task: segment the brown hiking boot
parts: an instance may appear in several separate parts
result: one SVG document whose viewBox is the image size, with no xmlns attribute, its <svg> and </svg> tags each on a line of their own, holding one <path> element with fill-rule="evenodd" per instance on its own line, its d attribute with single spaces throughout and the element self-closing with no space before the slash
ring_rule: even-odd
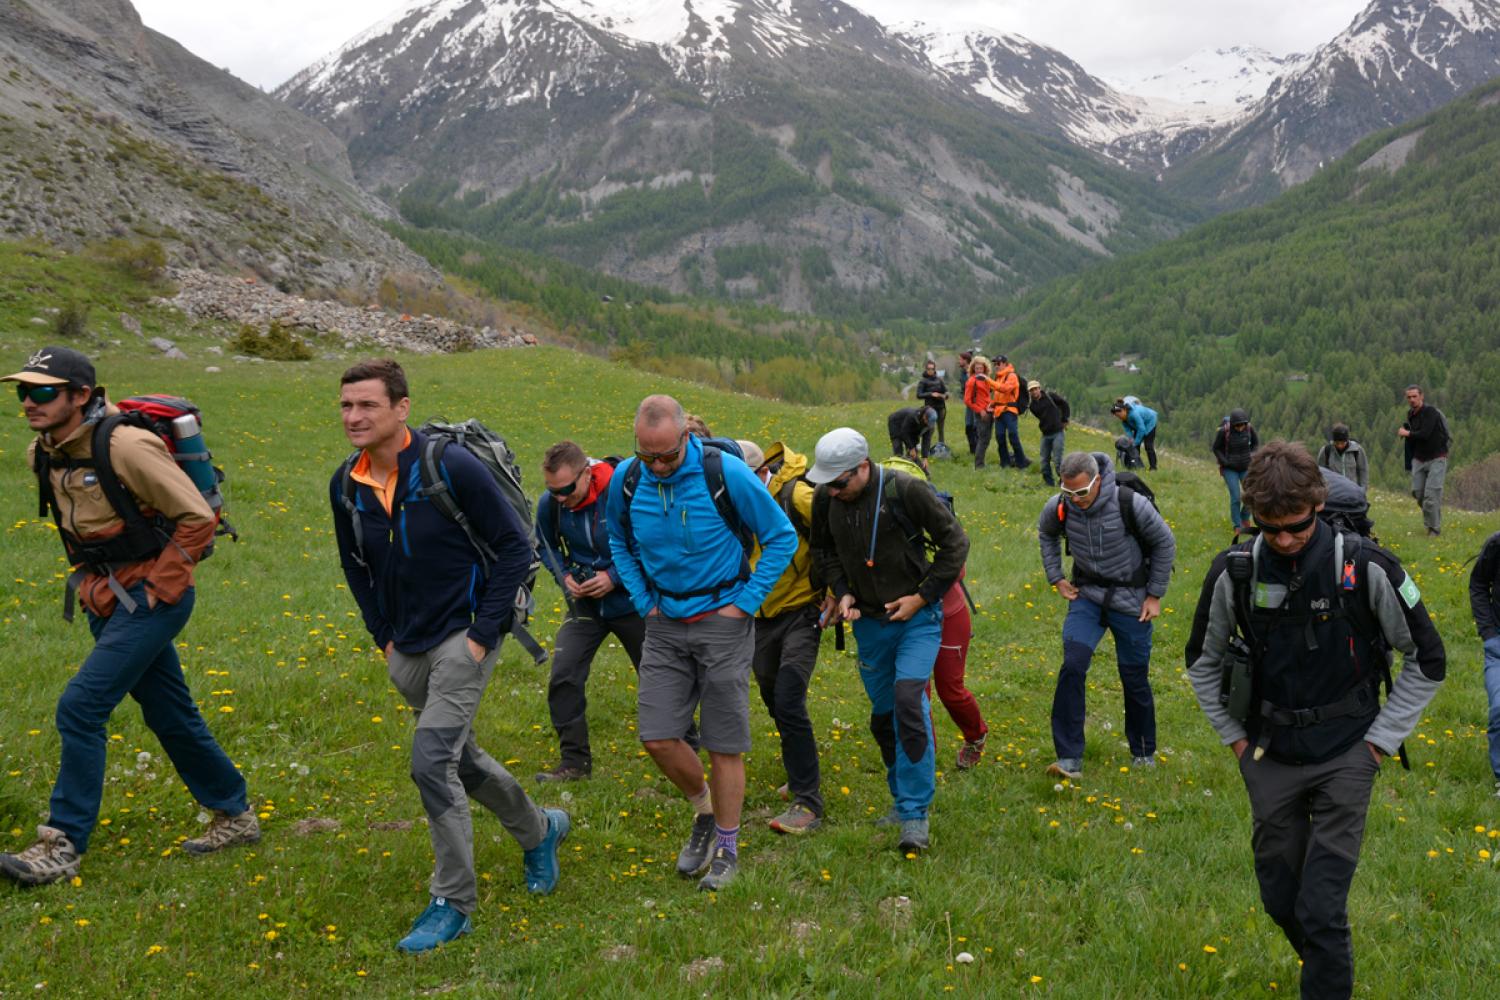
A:
<svg viewBox="0 0 1500 1000">
<path fill-rule="evenodd" d="M 257 816 L 253 810 L 248 809 L 242 813 L 234 815 L 218 810 L 213 810 L 213 818 L 203 836 L 185 841 L 182 846 L 185 851 L 197 855 L 209 854 L 231 846 L 257 843 L 261 837 Z"/>
<path fill-rule="evenodd" d="M 821 820 L 812 810 L 800 803 L 794 803 L 780 815 L 770 820 L 768 824 L 773 831 L 784 834 L 793 835 L 805 834 L 821 825 Z"/>
<path fill-rule="evenodd" d="M 26 886 L 38 886 L 70 878 L 77 875 L 80 868 L 80 855 L 68 837 L 55 828 L 43 825 L 37 827 L 38 841 L 19 853 L 0 853 L 0 871 L 20 884 Z"/>
<path fill-rule="evenodd" d="M 960 770 L 968 770 L 973 768 L 981 761 L 987 738 L 987 733 L 980 736 L 977 740 L 964 742 L 956 757 L 956 767 Z"/>
</svg>

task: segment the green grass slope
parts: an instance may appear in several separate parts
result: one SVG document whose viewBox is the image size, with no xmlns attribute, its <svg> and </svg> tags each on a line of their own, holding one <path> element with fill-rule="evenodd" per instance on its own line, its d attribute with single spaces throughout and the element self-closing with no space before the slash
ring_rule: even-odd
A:
<svg viewBox="0 0 1500 1000">
<path fill-rule="evenodd" d="M 1316 178 L 1263 207 L 1219 218 L 1177 240 L 1052 285 L 1015 312 L 1017 322 L 991 337 L 993 344 L 1101 414 L 1106 392 L 1133 391 L 1161 410 L 1180 436 L 1205 444 L 1230 406 L 1246 406 L 1261 432 L 1320 442 L 1334 420 L 1345 420 L 1370 452 L 1374 480 L 1393 486 L 1401 481 L 1401 455 L 1393 434 L 1405 414 L 1400 393 L 1412 381 L 1428 386 L 1429 399 L 1445 411 L 1456 435 L 1455 465 L 1469 464 L 1500 448 L 1500 401 L 1490 383 L 1500 363 L 1500 335 L 1494 321 L 1500 272 L 1500 85 L 1496 82 L 1426 118 L 1369 138 Z M 1141 375 L 1128 386 L 1105 385 L 1103 364 L 1123 352 L 1140 355 Z M 1363 166 L 1378 153 L 1394 154 L 1410 143 L 1404 164 Z"/>
<path fill-rule="evenodd" d="M 1259 907 L 1250 864 L 1247 806 L 1228 751 L 1218 746 L 1184 679 L 1180 657 L 1202 573 L 1224 537 L 1222 488 L 1205 466 L 1168 455 L 1153 481 L 1181 546 L 1153 661 L 1163 763 L 1153 772 L 1132 772 L 1109 643 L 1092 673 L 1085 779 L 1055 788 L 1047 723 L 1064 605 L 1040 574 L 1034 523 L 1047 494 L 1032 474 L 939 467 L 973 541 L 969 582 L 980 607 L 968 676 L 992 727 L 987 759 L 971 774 L 952 770 L 959 735 L 939 709 L 940 777 L 933 817 L 934 850 L 918 860 L 902 859 L 889 832 L 870 825 L 889 803 L 853 656 L 825 643 L 810 695 L 830 812 L 822 831 L 800 841 L 767 832 L 782 780 L 772 723 L 754 702 L 741 879 L 720 896 L 701 894 L 672 871 L 689 812 L 644 756 L 634 735 L 634 676 L 621 650 L 607 646 L 594 667 L 590 696 L 597 769 L 591 782 L 538 792 L 574 815 L 557 893 L 537 900 L 523 891 L 520 852 L 490 815 L 475 817 L 481 898 L 473 936 L 415 960 L 392 948 L 424 903 L 431 856 L 418 798 L 407 777 L 412 722 L 361 626 L 335 559 L 326 481 L 347 450 L 337 415 L 337 362 L 238 367 L 207 374 L 198 362 L 163 362 L 131 342 L 101 349 L 97 365 L 116 395 L 156 389 L 185 393 L 203 406 L 211 445 L 230 472 L 229 502 L 243 537 L 200 567 L 198 609 L 179 642 L 186 676 L 218 737 L 244 772 L 263 822 L 259 846 L 195 860 L 180 852 L 198 811 L 128 702 L 112 719 L 102 821 L 78 884 L 23 891 L 0 884 L 0 995 L 133 996 L 869 996 L 1244 997 L 1288 992 L 1298 972 L 1294 956 Z M 1382 493 L 1374 508 L 1381 532 L 1424 588 L 1450 650 L 1450 679 L 1411 742 L 1415 770 L 1386 766 L 1374 792 L 1363 864 L 1351 898 L 1361 997 L 1466 996 L 1500 964 L 1496 800 L 1486 765 L 1480 662 L 1458 565 L 1494 525 L 1475 515 L 1455 515 L 1440 542 L 1427 541 L 1411 501 Z M 571 435 L 596 454 L 627 451 L 634 404 L 649 391 L 672 391 L 721 432 L 810 449 L 823 430 L 849 422 L 881 444 L 885 408 L 873 403 L 814 409 L 723 393 L 546 348 L 407 359 L 417 414 L 478 415 L 511 437 L 534 490 L 543 447 Z M 22 455 L 29 434 L 12 403 L 0 428 L 4 712 L 0 714 L 0 849 L 22 848 L 44 815 L 59 748 L 51 718 L 56 697 L 90 646 L 85 629 L 59 620 L 64 565 L 53 527 L 38 518 Z M 545 706 L 546 672 L 508 645 L 477 722 L 479 741 L 524 779 L 556 759 Z M 17 364 L 42 337 L 10 323 L 0 335 L 0 355 Z M 541 584 L 539 633 L 549 640 L 563 610 L 554 586 Z M 1104 438 L 1074 429 L 1069 444 L 1099 446 Z M 333 820 L 335 828 L 307 832 L 305 820 Z"/>
</svg>

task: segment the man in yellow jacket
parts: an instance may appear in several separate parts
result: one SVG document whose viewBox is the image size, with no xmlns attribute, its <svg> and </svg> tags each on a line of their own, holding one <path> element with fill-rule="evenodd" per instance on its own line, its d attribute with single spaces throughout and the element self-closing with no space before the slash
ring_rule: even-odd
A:
<svg viewBox="0 0 1500 1000">
<path fill-rule="evenodd" d="M 791 804 L 783 813 L 768 822 L 773 831 L 797 836 L 819 827 L 824 812 L 816 738 L 807 709 L 807 692 L 820 644 L 819 608 L 821 591 L 812 581 L 812 561 L 808 541 L 814 489 L 804 478 L 808 465 L 807 458 L 777 441 L 765 450 L 761 464 L 753 469 L 782 506 L 798 535 L 797 551 L 757 613 L 753 670 L 762 699 L 779 730 L 783 760 L 788 780 L 784 791 Z"/>
</svg>

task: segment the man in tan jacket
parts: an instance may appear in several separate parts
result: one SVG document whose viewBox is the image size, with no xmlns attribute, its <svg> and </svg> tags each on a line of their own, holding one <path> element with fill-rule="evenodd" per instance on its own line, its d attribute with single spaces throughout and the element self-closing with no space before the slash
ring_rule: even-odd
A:
<svg viewBox="0 0 1500 1000">
<path fill-rule="evenodd" d="M 89 359 L 69 348 L 45 347 L 31 356 L 22 370 L 0 380 L 16 383 L 28 425 L 39 434 L 27 452 L 46 506 L 50 508 L 74 571 L 67 585 L 78 594 L 97 645 L 65 687 L 55 714 L 63 749 L 47 822 L 38 828 L 38 841 L 20 853 L 0 853 L 0 872 L 23 885 L 40 885 L 76 876 L 100 808 L 106 764 L 106 722 L 127 693 L 139 703 L 144 717 L 191 793 L 214 817 L 204 834 L 181 845 L 189 853 L 202 854 L 260 839 L 257 817 L 248 807 L 245 781 L 208 730 L 185 681 L 173 641 L 192 614 L 194 565 L 214 539 L 215 519 L 207 502 L 155 433 L 135 426 L 114 426 L 108 437 L 108 462 L 95 462 L 96 430 L 118 410 L 108 403 Z M 110 494 L 122 496 L 134 509 L 118 509 Z"/>
</svg>

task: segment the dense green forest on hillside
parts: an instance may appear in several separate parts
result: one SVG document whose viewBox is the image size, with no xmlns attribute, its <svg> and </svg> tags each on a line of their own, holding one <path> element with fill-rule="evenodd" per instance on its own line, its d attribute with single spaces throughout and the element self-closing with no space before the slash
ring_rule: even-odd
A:
<svg viewBox="0 0 1500 1000">
<path fill-rule="evenodd" d="M 915 337 L 887 330 L 864 334 L 836 321 L 790 317 L 770 309 L 747 305 L 731 307 L 683 299 L 538 255 L 504 248 L 453 232 L 393 227 L 394 233 L 439 268 L 534 316 L 580 346 L 607 350 L 612 357 L 644 369 L 691 379 L 711 386 L 804 403 L 847 402 L 895 395 L 895 383 L 882 373 L 880 358 L 886 352 L 911 351 Z"/>
<path fill-rule="evenodd" d="M 1320 176 L 1264 207 L 1224 216 L 1175 241 L 1061 281 L 1011 308 L 1015 322 L 990 336 L 991 347 L 1008 350 L 1024 369 L 1071 393 L 1096 418 L 1120 387 L 1101 365 L 1122 354 L 1139 355 L 1140 373 L 1130 387 L 1164 415 L 1163 437 L 1207 441 L 1230 406 L 1247 407 L 1263 436 L 1285 436 L 1318 442 L 1334 420 L 1344 420 L 1370 449 L 1373 478 L 1391 486 L 1401 480 L 1401 452 L 1393 435 L 1404 416 L 1401 390 L 1412 381 L 1428 387 L 1428 399 L 1446 413 L 1455 435 L 1454 465 L 1470 464 L 1500 449 L 1500 395 L 1494 391 L 1500 356 L 1496 309 L 1500 304 L 1500 85 L 1499 80 L 1423 120 L 1368 138 Z M 1363 163 L 1402 136 L 1415 143 L 1399 170 Z"/>
</svg>

